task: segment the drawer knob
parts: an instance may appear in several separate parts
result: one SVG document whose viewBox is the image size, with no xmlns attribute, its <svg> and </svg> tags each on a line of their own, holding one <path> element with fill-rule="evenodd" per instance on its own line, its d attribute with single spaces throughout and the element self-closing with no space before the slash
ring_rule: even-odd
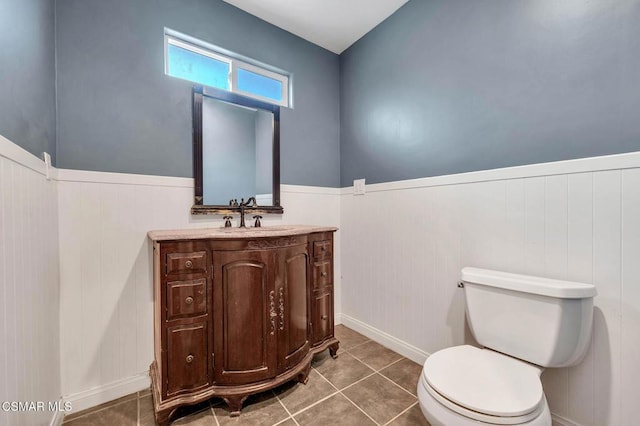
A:
<svg viewBox="0 0 640 426">
<path fill-rule="evenodd" d="M 321 251 L 326 251 L 326 247 L 324 246 L 322 246 L 321 249 Z"/>
<path fill-rule="evenodd" d="M 185 299 L 185 303 L 188 305 L 191 305 L 192 304 L 194 300 L 193 297 L 190 296 Z"/>
<path fill-rule="evenodd" d="M 193 262 L 191 260 L 187 260 L 185 263 L 185 267 L 188 269 L 191 269 L 193 266 Z"/>
<path fill-rule="evenodd" d="M 193 362 L 194 358 L 194 356 L 190 354 L 186 358 L 186 362 L 189 364 Z"/>
<path fill-rule="evenodd" d="M 321 277 L 326 277 L 327 276 L 327 272 L 321 272 Z"/>
<path fill-rule="evenodd" d="M 328 316 L 326 315 L 322 315 L 321 318 L 323 320 L 327 320 L 328 318 Z"/>
</svg>

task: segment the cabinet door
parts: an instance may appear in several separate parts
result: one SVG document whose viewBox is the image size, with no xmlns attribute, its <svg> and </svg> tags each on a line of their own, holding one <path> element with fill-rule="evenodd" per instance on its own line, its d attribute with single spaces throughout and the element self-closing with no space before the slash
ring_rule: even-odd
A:
<svg viewBox="0 0 640 426">
<path fill-rule="evenodd" d="M 181 325 L 167 328 L 167 396 L 185 391 L 191 391 L 209 384 L 208 368 L 207 327 L 206 321 L 187 325 Z"/>
<path fill-rule="evenodd" d="M 277 323 L 277 296 L 273 285 L 275 277 L 275 251 L 214 251 L 213 256 L 214 346 L 214 375 L 216 384 L 246 384 L 267 379 L 276 375 L 277 363 L 276 343 Z"/>
<path fill-rule="evenodd" d="M 305 245 L 280 250 L 278 265 L 280 269 L 277 282 L 278 306 L 278 352 L 279 372 L 288 369 L 299 363 L 309 351 L 309 284 L 309 258 Z"/>
<path fill-rule="evenodd" d="M 332 287 L 327 290 L 319 291 L 314 291 L 312 302 L 312 310 L 313 312 L 312 325 L 313 345 L 318 344 L 322 342 L 326 339 L 333 336 L 334 331 L 333 318 L 333 296 Z"/>
</svg>

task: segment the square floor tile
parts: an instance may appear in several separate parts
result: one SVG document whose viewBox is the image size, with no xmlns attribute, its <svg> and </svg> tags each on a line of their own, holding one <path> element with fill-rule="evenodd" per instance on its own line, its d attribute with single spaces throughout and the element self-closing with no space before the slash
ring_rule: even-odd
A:
<svg viewBox="0 0 640 426">
<path fill-rule="evenodd" d="M 329 357 L 322 362 L 316 364 L 314 368 L 336 387 L 341 389 L 373 373 L 374 371 L 356 359 L 348 353 L 343 353 L 335 360 Z"/>
<path fill-rule="evenodd" d="M 343 391 L 344 395 L 364 411 L 379 424 L 383 424 L 389 421 L 416 402 L 416 398 L 395 384 L 378 374 L 374 375 L 348 388 Z"/>
<path fill-rule="evenodd" d="M 390 426 L 431 426 L 425 418 L 418 404 L 416 404 L 408 410 L 388 424 Z"/>
<path fill-rule="evenodd" d="M 375 342 L 371 341 L 349 350 L 349 353 L 369 366 L 377 371 L 382 368 L 387 366 L 393 362 L 402 358 L 402 356 L 395 352 Z"/>
<path fill-rule="evenodd" d="M 380 374 L 384 375 L 398 384 L 408 391 L 417 396 L 417 386 L 422 370 L 422 366 L 410 360 L 405 358 L 380 371 Z"/>
<path fill-rule="evenodd" d="M 107 408 L 92 412 L 89 414 L 75 418 L 69 422 L 65 422 L 65 425 L 72 426 L 110 426 L 114 425 L 125 426 L 136 426 L 138 417 L 138 401 L 137 398 Z"/>
<path fill-rule="evenodd" d="M 308 381 L 306 385 L 298 382 L 293 381 L 283 385 L 276 389 L 275 392 L 278 396 L 283 404 L 289 412 L 293 414 L 310 405 L 336 392 L 336 389 L 315 370 L 311 370 Z"/>
<path fill-rule="evenodd" d="M 253 395 L 248 398 L 243 405 L 240 415 L 237 417 L 230 417 L 230 412 L 227 404 L 220 404 L 212 407 L 220 426 L 229 425 L 258 426 L 273 425 L 286 419 L 289 415 L 272 391 L 268 391 L 257 395 Z"/>
<path fill-rule="evenodd" d="M 370 340 L 365 336 L 350 329 L 342 325 L 337 325 L 334 329 L 334 335 L 340 342 L 339 348 L 343 350 L 347 350 L 354 347 L 366 342 Z"/>
<path fill-rule="evenodd" d="M 324 426 L 331 425 L 354 426 L 375 425 L 375 423 L 341 394 L 337 394 L 332 397 L 306 410 L 294 417 L 300 426 Z"/>
</svg>

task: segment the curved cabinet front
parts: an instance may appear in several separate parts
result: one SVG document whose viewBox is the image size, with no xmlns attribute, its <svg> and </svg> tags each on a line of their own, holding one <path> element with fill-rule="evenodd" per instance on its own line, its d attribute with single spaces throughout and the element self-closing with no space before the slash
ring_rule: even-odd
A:
<svg viewBox="0 0 640 426">
<path fill-rule="evenodd" d="M 165 426 L 180 406 L 194 404 L 213 397 L 222 397 L 229 405 L 233 415 L 239 415 L 243 402 L 248 395 L 265 391 L 290 380 L 306 383 L 313 354 L 329 348 L 332 356 L 336 356 L 339 342 L 335 339 L 333 329 L 333 230 L 299 235 L 265 238 L 154 240 L 154 283 L 155 359 L 150 368 L 156 421 Z"/>
</svg>

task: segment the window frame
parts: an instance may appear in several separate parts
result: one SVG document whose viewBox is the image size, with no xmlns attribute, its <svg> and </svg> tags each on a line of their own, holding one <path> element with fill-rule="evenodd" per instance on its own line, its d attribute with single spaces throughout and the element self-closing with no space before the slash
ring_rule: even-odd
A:
<svg viewBox="0 0 640 426">
<path fill-rule="evenodd" d="M 292 101 L 290 95 L 291 74 L 281 71 L 269 66 L 232 53 L 189 36 L 165 29 L 164 40 L 164 69 L 165 75 L 198 84 L 202 83 L 169 74 L 169 44 L 209 58 L 229 64 L 228 85 L 229 89 L 215 87 L 216 90 L 222 90 L 283 107 L 292 107 Z M 282 97 L 281 101 L 246 91 L 238 89 L 238 69 L 242 69 L 279 82 L 282 86 L 281 93 Z"/>
</svg>

